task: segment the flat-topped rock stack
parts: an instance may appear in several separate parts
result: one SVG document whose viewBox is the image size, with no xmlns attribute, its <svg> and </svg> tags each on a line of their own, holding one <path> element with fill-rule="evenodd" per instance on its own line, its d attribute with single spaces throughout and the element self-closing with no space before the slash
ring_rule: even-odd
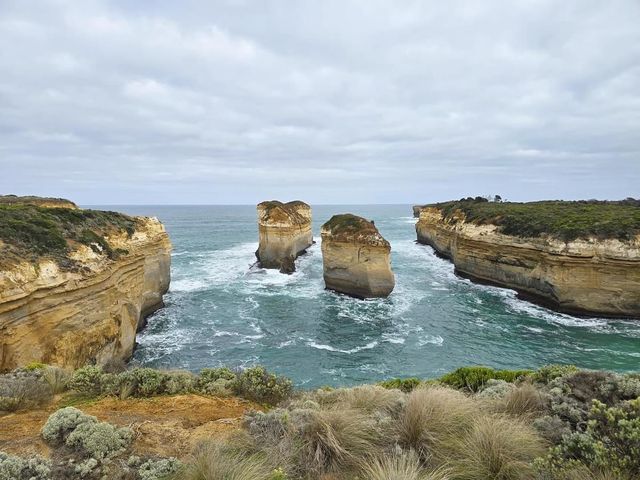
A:
<svg viewBox="0 0 640 480">
<path fill-rule="evenodd" d="M 352 214 L 335 215 L 323 225 L 321 233 L 322 239 L 323 270 L 326 288 L 348 295 L 360 298 L 386 297 L 391 293 L 395 285 L 395 280 L 390 263 L 390 254 L 391 248 L 389 242 L 382 237 L 373 222 Z"/>
<path fill-rule="evenodd" d="M 259 233 L 259 245 L 256 255 L 261 268 L 278 269 L 283 273 L 291 273 L 295 271 L 295 259 L 306 251 L 313 243 L 313 237 L 311 225 L 311 206 L 301 201 L 295 201 L 284 203 L 277 201 L 266 201 L 257 205 Z"/>
</svg>

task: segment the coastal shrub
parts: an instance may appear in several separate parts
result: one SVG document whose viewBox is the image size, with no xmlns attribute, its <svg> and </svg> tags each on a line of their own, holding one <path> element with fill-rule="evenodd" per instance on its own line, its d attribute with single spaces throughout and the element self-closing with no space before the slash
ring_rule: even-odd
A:
<svg viewBox="0 0 640 480">
<path fill-rule="evenodd" d="M 41 432 L 43 439 L 52 446 L 58 446 L 64 443 L 69 435 L 79 426 L 86 423 L 93 424 L 97 423 L 96 417 L 91 416 L 74 407 L 67 407 L 58 410 L 50 415 Z"/>
<path fill-rule="evenodd" d="M 192 373 L 185 371 L 171 371 L 167 373 L 168 377 L 166 380 L 165 389 L 165 393 L 170 395 L 190 393 L 194 391 L 197 377 Z"/>
<path fill-rule="evenodd" d="M 503 380 L 489 379 L 484 385 L 478 393 L 476 398 L 489 399 L 499 399 L 505 397 L 509 392 L 515 388 L 515 384 L 507 382 Z"/>
<path fill-rule="evenodd" d="M 132 431 L 127 427 L 119 428 L 105 422 L 86 422 L 79 425 L 68 435 L 65 441 L 65 445 L 72 448 L 80 452 L 85 456 L 101 460 L 107 458 L 111 457 L 125 450 L 131 442 L 133 437 Z"/>
<path fill-rule="evenodd" d="M 82 367 L 74 371 L 68 383 L 68 388 L 82 394 L 91 395 L 98 395 L 102 393 L 102 381 L 103 371 L 99 366 L 89 365 L 88 366 Z"/>
<path fill-rule="evenodd" d="M 256 366 L 245 370 L 239 374 L 233 384 L 233 389 L 235 393 L 247 399 L 262 403 L 276 405 L 291 394 L 293 387 L 292 381 L 287 378 L 270 373 L 263 366 Z"/>
<path fill-rule="evenodd" d="M 141 464 L 137 469 L 137 473 L 140 479 L 141 480 L 159 480 L 168 478 L 180 470 L 183 466 L 182 462 L 172 457 L 167 458 L 157 459 L 150 459 Z"/>
<path fill-rule="evenodd" d="M 227 368 L 224 367 L 220 368 L 216 368 L 202 369 L 197 377 L 195 386 L 197 390 L 205 394 L 220 396 L 229 396 L 233 394 L 234 384 L 237 378 L 237 374 Z"/>
<path fill-rule="evenodd" d="M 535 431 L 519 420 L 497 416 L 488 416 L 484 415 L 474 419 L 470 431 L 461 436 L 454 444 L 455 452 L 449 458 L 448 462 L 452 469 L 454 478 L 462 480 L 516 480 L 535 479 L 535 474 L 530 462 L 545 452 L 543 441 L 536 435 Z"/>
<path fill-rule="evenodd" d="M 23 367 L 25 371 L 30 371 L 41 370 L 45 369 L 47 365 L 43 363 L 34 361 L 27 364 Z"/>
<path fill-rule="evenodd" d="M 593 405 L 589 413 L 587 425 L 585 431 L 576 431 L 569 435 L 564 436 L 560 445 L 553 448 L 543 464 L 542 469 L 547 471 L 562 470 L 571 465 L 577 461 L 592 470 L 608 470 L 620 475 L 625 475 L 633 478 L 640 477 L 640 398 L 630 401 L 626 401 L 616 406 L 608 406 L 597 400 L 593 400 Z"/>
<path fill-rule="evenodd" d="M 440 469 L 436 470 L 428 471 L 422 468 L 419 457 L 412 451 L 408 452 L 385 456 L 381 458 L 369 458 L 363 462 L 362 475 L 368 480 L 447 480 L 450 478 L 447 470 Z"/>
<path fill-rule="evenodd" d="M 446 374 L 439 379 L 440 382 L 455 388 L 466 390 L 472 392 L 477 392 L 481 390 L 489 380 L 503 380 L 511 383 L 531 375 L 532 371 L 528 370 L 495 370 L 489 367 L 478 366 L 474 367 L 463 367 L 459 368 L 453 372 Z"/>
<path fill-rule="evenodd" d="M 39 456 L 34 456 L 26 458 L 11 455 L 0 451 L 0 480 L 49 480 L 51 477 L 51 462 Z"/>
<path fill-rule="evenodd" d="M 432 386 L 425 388 L 418 388 L 409 394 L 405 406 L 396 423 L 398 442 L 403 448 L 414 450 L 422 459 L 429 459 L 435 456 L 447 456 L 443 448 L 451 439 L 459 436 L 469 429 L 473 418 L 478 414 L 478 408 L 471 399 L 461 392 L 449 388 Z"/>
<path fill-rule="evenodd" d="M 176 480 L 272 480 L 272 469 L 265 458 L 260 455 L 253 455 L 240 452 L 221 442 L 210 441 L 201 444 L 197 447 L 193 455 L 193 459 L 189 464 L 182 467 L 176 475 Z"/>
<path fill-rule="evenodd" d="M 53 397 L 53 393 L 51 388 L 48 383 L 41 378 L 42 374 L 40 370 L 34 371 L 18 370 L 5 375 L 0 375 L 0 411 L 13 411 L 41 406 L 50 403 Z"/>
<path fill-rule="evenodd" d="M 540 383 L 547 384 L 551 381 L 559 377 L 576 373 L 579 369 L 574 365 L 570 365 L 550 364 L 542 367 L 532 373 L 531 376 L 532 381 Z"/>
<path fill-rule="evenodd" d="M 381 386 L 388 389 L 396 389 L 400 390 L 405 393 L 409 393 L 410 392 L 421 384 L 421 380 L 415 377 L 411 377 L 407 378 L 396 378 L 383 381 L 378 383 Z"/>
<path fill-rule="evenodd" d="M 135 368 L 119 374 L 120 384 L 124 385 L 128 384 L 133 385 L 133 390 L 131 395 L 137 397 L 149 397 L 166 393 L 166 385 L 171 375 L 164 372 L 150 368 Z"/>
<path fill-rule="evenodd" d="M 290 414 L 288 410 L 276 408 L 268 412 L 252 411 L 245 415 L 243 422 L 245 427 L 251 436 L 260 444 L 275 444 L 283 438 L 289 429 L 290 423 Z"/>
</svg>

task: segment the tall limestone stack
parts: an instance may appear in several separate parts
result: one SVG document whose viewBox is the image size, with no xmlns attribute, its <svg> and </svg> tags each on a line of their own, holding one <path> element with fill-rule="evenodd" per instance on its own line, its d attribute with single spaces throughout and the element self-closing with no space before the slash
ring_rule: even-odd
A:
<svg viewBox="0 0 640 480">
<path fill-rule="evenodd" d="M 7 207 L 0 206 L 0 224 L 17 226 L 0 232 L 0 371 L 6 371 L 36 361 L 66 367 L 76 368 L 91 363 L 103 364 L 111 360 L 128 360 L 132 354 L 137 330 L 142 327 L 146 316 L 163 306 L 163 296 L 168 290 L 170 279 L 171 244 L 163 225 L 155 218 L 131 217 L 113 212 L 60 208 L 47 202 L 28 202 L 22 205 Z"/>
<path fill-rule="evenodd" d="M 384 239 L 373 223 L 361 217 L 350 214 L 335 215 L 321 227 L 322 247 L 324 277 L 326 288 L 358 298 L 387 297 L 392 291 L 395 285 L 395 280 L 390 263 L 390 254 L 391 248 L 389 242 Z"/>
<path fill-rule="evenodd" d="M 283 273 L 291 273 L 295 271 L 295 259 L 306 251 L 313 243 L 313 237 L 311 223 L 311 209 L 309 205 L 300 201 L 295 201 L 284 203 L 277 201 L 266 201 L 257 205 L 259 233 L 259 245 L 256 255 L 261 268 L 278 269 Z"/>
</svg>

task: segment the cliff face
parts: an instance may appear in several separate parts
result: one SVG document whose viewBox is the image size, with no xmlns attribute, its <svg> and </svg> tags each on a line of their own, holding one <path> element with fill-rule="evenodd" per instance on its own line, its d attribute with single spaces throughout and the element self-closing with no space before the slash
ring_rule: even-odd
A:
<svg viewBox="0 0 640 480">
<path fill-rule="evenodd" d="M 78 209 L 77 205 L 73 202 L 69 200 L 60 198 L 53 198 L 30 196 L 0 195 L 0 204 L 9 205 L 32 205 L 45 208 L 61 208 Z"/>
<path fill-rule="evenodd" d="M 373 223 L 355 215 L 346 214 L 334 216 L 322 226 L 321 234 L 322 238 L 323 271 L 326 288 L 359 298 L 386 297 L 391 293 L 395 285 L 395 280 L 390 263 L 390 244 L 382 237 Z"/>
<path fill-rule="evenodd" d="M 162 224 L 157 219 L 137 217 L 134 232 L 115 230 L 104 237 L 119 256 L 113 258 L 104 254 L 98 242 L 87 245 L 72 242 L 65 265 L 54 259 L 46 258 L 3 265 L 0 269 L 0 370 L 9 370 L 33 361 L 75 368 L 92 361 L 102 364 L 111 359 L 128 359 L 133 351 L 136 331 L 141 327 L 145 317 L 163 305 L 162 296 L 169 288 L 171 244 Z M 74 264 L 73 268 L 63 268 L 67 263 Z"/>
<path fill-rule="evenodd" d="M 277 201 L 267 201 L 257 205 L 259 233 L 259 247 L 255 254 L 262 268 L 276 268 L 285 273 L 291 273 L 296 270 L 294 260 L 313 244 L 313 239 L 311 223 L 311 207 L 304 202 L 296 201 L 284 204 Z"/>
<path fill-rule="evenodd" d="M 440 209 L 432 207 L 422 208 L 416 227 L 418 242 L 431 246 L 440 254 L 452 260 L 458 273 L 479 280 L 514 289 L 560 311 L 570 313 L 620 317 L 640 317 L 640 237 L 636 236 L 633 241 L 582 239 L 566 242 L 548 237 L 522 238 L 500 233 L 495 225 L 478 225 L 465 221 L 465 216 L 461 212 L 446 221 Z"/>
</svg>

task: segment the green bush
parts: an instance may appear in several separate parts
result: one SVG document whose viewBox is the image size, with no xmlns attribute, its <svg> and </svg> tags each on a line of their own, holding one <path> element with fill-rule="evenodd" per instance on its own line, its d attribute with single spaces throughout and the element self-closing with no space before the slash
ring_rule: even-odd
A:
<svg viewBox="0 0 640 480">
<path fill-rule="evenodd" d="M 53 395 L 52 387 L 42 378 L 42 369 L 30 370 L 17 370 L 5 375 L 0 375 L 0 411 L 15 411 L 21 409 L 26 409 L 45 405 L 51 402 Z"/>
<path fill-rule="evenodd" d="M 282 401 L 291 394 L 293 387 L 291 380 L 287 378 L 278 376 L 269 372 L 263 366 L 256 366 L 245 370 L 238 375 L 233 385 L 233 389 L 236 394 L 253 401 L 275 405 Z"/>
<path fill-rule="evenodd" d="M 158 480 L 167 478 L 174 474 L 182 468 L 183 464 L 175 458 L 171 457 L 169 458 L 155 459 L 150 459 L 141 464 L 138 468 L 137 471 L 140 480 Z"/>
<path fill-rule="evenodd" d="M 398 389 L 405 393 L 409 393 L 410 392 L 421 384 L 421 380 L 415 377 L 411 377 L 407 378 L 396 378 L 383 381 L 377 384 L 388 389 Z"/>
<path fill-rule="evenodd" d="M 488 367 L 476 366 L 474 367 L 463 367 L 459 368 L 453 372 L 446 374 L 439 379 L 440 382 L 458 389 L 465 390 L 472 392 L 477 392 L 481 390 L 489 380 L 503 380 L 511 383 L 528 376 L 533 372 L 529 370 L 495 370 Z"/>
</svg>

